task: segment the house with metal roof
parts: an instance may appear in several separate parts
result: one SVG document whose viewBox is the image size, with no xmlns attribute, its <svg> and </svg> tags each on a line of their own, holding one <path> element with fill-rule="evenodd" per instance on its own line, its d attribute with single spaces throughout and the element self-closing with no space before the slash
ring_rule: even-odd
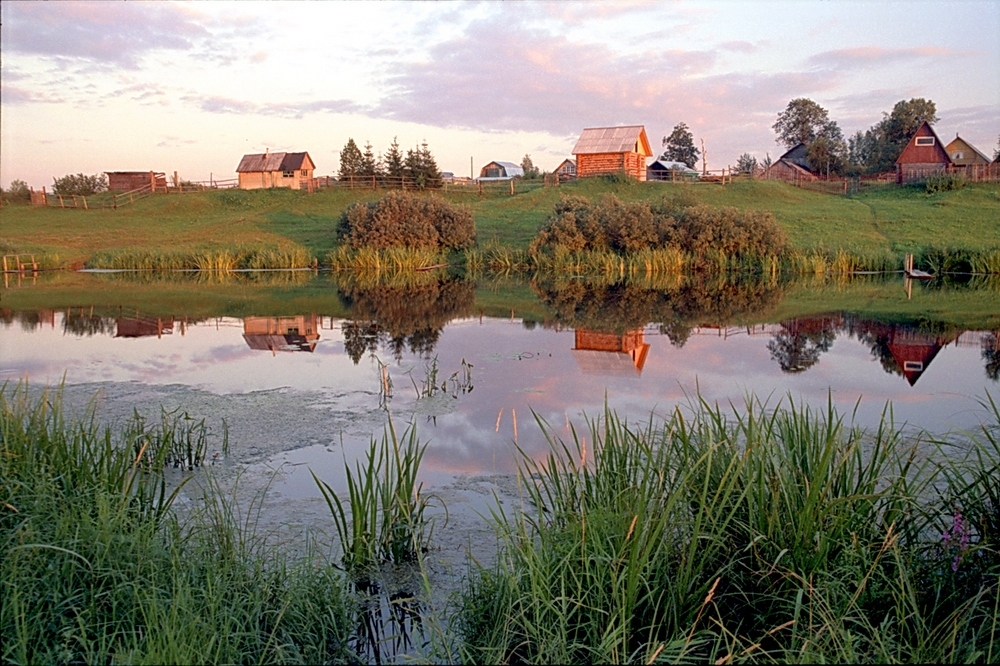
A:
<svg viewBox="0 0 1000 666">
<path fill-rule="evenodd" d="M 293 189 L 308 189 L 310 180 L 314 177 L 315 166 L 307 152 L 295 153 L 280 152 L 270 153 L 267 149 L 264 154 L 245 154 L 237 168 L 240 189 L 255 189 L 277 187 L 285 187 Z"/>
<path fill-rule="evenodd" d="M 522 167 L 515 163 L 503 161 L 493 161 L 482 167 L 478 181 L 503 181 L 510 180 L 516 177 L 523 178 L 524 174 Z"/>
<path fill-rule="evenodd" d="M 554 173 L 564 178 L 575 178 L 577 175 L 577 165 L 575 160 L 569 159 L 565 159 L 554 171 Z"/>
<path fill-rule="evenodd" d="M 623 172 L 627 175 L 642 181 L 646 181 L 646 158 L 652 156 L 652 151 L 643 125 L 633 126 L 593 128 L 584 129 L 572 152 L 577 161 L 577 174 L 579 178 Z"/>
<path fill-rule="evenodd" d="M 958 166 L 981 165 L 990 164 L 992 160 L 970 143 L 963 139 L 956 132 L 956 137 L 944 148 L 951 158 L 954 165 Z"/>
<path fill-rule="evenodd" d="M 658 160 L 654 158 L 647 158 L 646 162 L 647 180 L 652 181 L 662 181 L 695 180 L 700 177 L 700 173 L 696 170 L 689 167 L 682 162 L 663 160 Z"/>
</svg>

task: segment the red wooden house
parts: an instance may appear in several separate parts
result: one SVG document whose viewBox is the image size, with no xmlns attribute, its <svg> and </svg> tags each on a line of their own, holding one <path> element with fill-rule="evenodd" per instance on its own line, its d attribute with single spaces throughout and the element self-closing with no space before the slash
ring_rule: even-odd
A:
<svg viewBox="0 0 1000 666">
<path fill-rule="evenodd" d="M 575 329 L 575 339 L 574 356 L 582 370 L 586 374 L 617 375 L 640 375 L 651 347 L 644 339 L 644 329 L 637 329 L 621 334 L 595 331 L 587 329 Z"/>
<path fill-rule="evenodd" d="M 652 153 L 644 127 L 636 126 L 593 128 L 588 128 L 583 131 L 572 152 L 576 158 L 577 174 L 579 178 L 622 172 L 629 176 L 642 181 L 646 181 L 646 160 Z"/>
<path fill-rule="evenodd" d="M 910 140 L 897 159 L 895 164 L 897 183 L 901 184 L 914 182 L 926 179 L 930 175 L 945 172 L 953 163 L 943 143 L 939 139 L 929 123 L 925 121 Z"/>
</svg>

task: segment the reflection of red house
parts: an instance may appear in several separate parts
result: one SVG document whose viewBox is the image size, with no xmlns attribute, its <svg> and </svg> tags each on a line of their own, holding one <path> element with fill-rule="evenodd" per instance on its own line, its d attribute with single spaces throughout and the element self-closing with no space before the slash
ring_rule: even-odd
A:
<svg viewBox="0 0 1000 666">
<path fill-rule="evenodd" d="M 273 354 L 279 351 L 296 351 L 313 352 L 319 338 L 317 315 L 311 314 L 286 317 L 248 317 L 244 319 L 244 338 L 250 348 L 256 350 L 270 350 Z"/>
<path fill-rule="evenodd" d="M 620 334 L 599 332 L 586 329 L 576 329 L 575 336 L 574 356 L 585 374 L 641 374 L 650 345 L 644 341 L 644 331 L 640 329 Z"/>
<path fill-rule="evenodd" d="M 136 318 L 117 318 L 116 323 L 116 337 L 132 338 L 152 336 L 161 337 L 166 334 L 173 334 L 174 318 L 134 317 Z"/>
<path fill-rule="evenodd" d="M 893 326 L 889 336 L 887 347 L 902 371 L 909 384 L 913 386 L 935 357 L 942 347 L 954 341 L 957 335 L 933 337 L 908 328 Z"/>
</svg>

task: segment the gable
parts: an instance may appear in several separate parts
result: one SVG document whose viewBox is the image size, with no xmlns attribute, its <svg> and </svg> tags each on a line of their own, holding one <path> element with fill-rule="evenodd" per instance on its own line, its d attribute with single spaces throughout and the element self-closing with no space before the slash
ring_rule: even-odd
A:
<svg viewBox="0 0 1000 666">
<path fill-rule="evenodd" d="M 910 140 L 897 159 L 895 164 L 951 164 L 952 161 L 944 145 L 937 136 L 930 124 L 925 121 Z"/>
</svg>

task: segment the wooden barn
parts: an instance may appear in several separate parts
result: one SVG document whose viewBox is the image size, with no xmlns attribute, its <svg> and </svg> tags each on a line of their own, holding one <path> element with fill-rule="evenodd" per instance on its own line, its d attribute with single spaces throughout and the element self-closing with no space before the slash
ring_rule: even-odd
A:
<svg viewBox="0 0 1000 666">
<path fill-rule="evenodd" d="M 524 173 L 522 167 L 512 162 L 500 161 L 493 161 L 482 167 L 478 180 L 487 181 L 491 181 L 510 180 L 516 177 L 523 177 Z"/>
<path fill-rule="evenodd" d="M 932 336 L 911 327 L 894 325 L 891 330 L 887 346 L 889 351 L 901 370 L 904 377 L 912 387 L 943 347 L 957 339 L 958 333 L 947 334 L 940 336 Z"/>
<path fill-rule="evenodd" d="M 930 125 L 925 121 L 910 140 L 897 159 L 895 164 L 897 183 L 901 184 L 914 182 L 926 179 L 930 175 L 945 172 L 953 163 L 945 146 L 940 140 Z"/>
<path fill-rule="evenodd" d="M 799 143 L 778 158 L 764 173 L 763 179 L 791 181 L 812 181 L 818 179 L 818 175 L 811 170 L 807 159 L 805 143 Z"/>
<path fill-rule="evenodd" d="M 280 152 L 272 153 L 267 151 L 263 154 L 245 154 L 237 168 L 240 189 L 255 189 L 277 187 L 284 187 L 292 189 L 308 189 L 316 167 L 307 152 L 295 153 Z"/>
<path fill-rule="evenodd" d="M 126 192 L 135 190 L 148 186 L 154 191 L 166 192 L 167 186 L 166 173 L 149 171 L 128 171 L 126 172 L 105 172 L 108 178 L 108 190 L 112 192 Z"/>
<path fill-rule="evenodd" d="M 620 127 L 588 128 L 583 131 L 572 152 L 576 158 L 577 176 L 581 178 L 621 172 L 640 181 L 646 181 L 646 158 L 653 156 L 644 127 L 639 125 Z"/>
<path fill-rule="evenodd" d="M 569 179 L 576 178 L 577 174 L 577 165 L 575 160 L 570 159 L 566 159 L 555 169 L 553 173 L 558 175 L 563 179 Z"/>
<path fill-rule="evenodd" d="M 986 165 L 991 163 L 990 158 L 956 134 L 955 139 L 947 145 L 945 149 L 955 166 Z"/>
</svg>

